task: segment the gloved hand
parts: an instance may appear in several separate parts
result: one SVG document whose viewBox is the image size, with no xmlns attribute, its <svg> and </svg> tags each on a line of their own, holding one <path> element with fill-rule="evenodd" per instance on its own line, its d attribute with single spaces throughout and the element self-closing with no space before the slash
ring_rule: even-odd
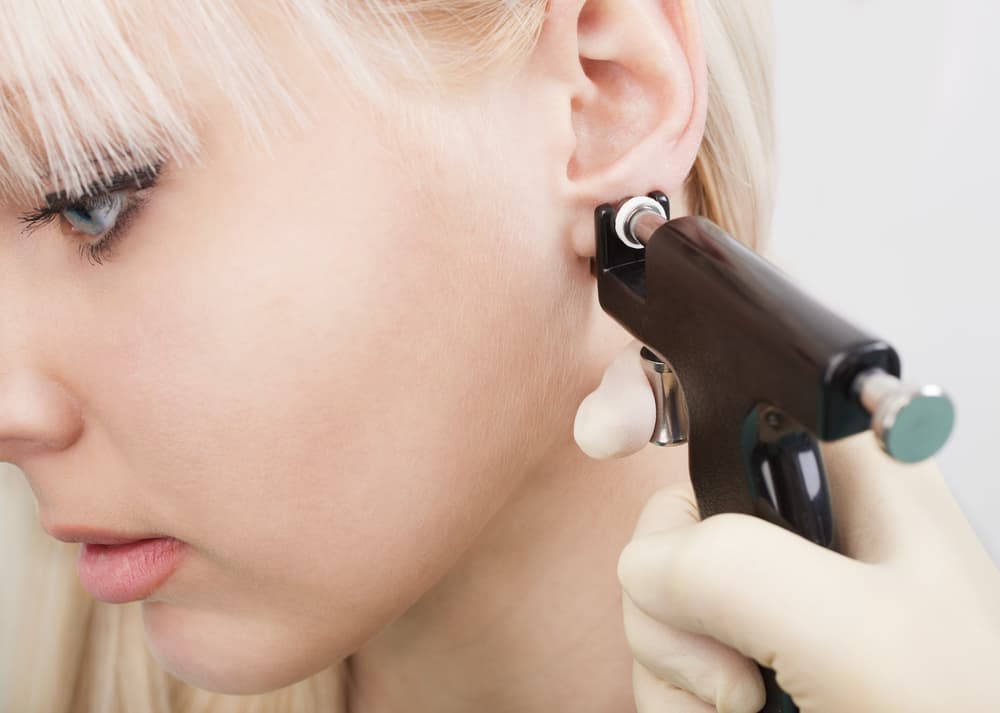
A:
<svg viewBox="0 0 1000 713">
<path fill-rule="evenodd" d="M 624 591 L 625 631 L 635 658 L 633 683 L 638 713 L 756 713 L 764 704 L 763 684 L 753 660 L 777 671 L 777 681 L 804 713 L 924 713 L 1000 711 L 1000 574 L 954 500 L 933 458 L 912 466 L 893 461 L 879 449 L 870 431 L 833 443 L 821 443 L 843 555 L 826 549 L 769 523 L 747 515 L 726 513 L 699 522 L 690 481 L 655 493 L 643 509 L 632 540 L 620 555 L 618 575 Z M 598 390 L 591 399 L 610 414 L 609 391 Z"/>
</svg>

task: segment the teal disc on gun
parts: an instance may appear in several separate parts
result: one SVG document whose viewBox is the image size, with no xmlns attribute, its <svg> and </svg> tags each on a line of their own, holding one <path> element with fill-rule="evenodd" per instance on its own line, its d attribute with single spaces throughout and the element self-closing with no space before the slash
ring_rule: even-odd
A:
<svg viewBox="0 0 1000 713">
<path fill-rule="evenodd" d="M 955 413 L 951 400 L 937 387 L 925 387 L 922 391 L 912 396 L 908 403 L 897 412 L 893 422 L 886 431 L 885 442 L 885 450 L 898 461 L 909 463 L 914 463 L 922 461 L 938 452 L 950 435 L 954 425 Z"/>
</svg>

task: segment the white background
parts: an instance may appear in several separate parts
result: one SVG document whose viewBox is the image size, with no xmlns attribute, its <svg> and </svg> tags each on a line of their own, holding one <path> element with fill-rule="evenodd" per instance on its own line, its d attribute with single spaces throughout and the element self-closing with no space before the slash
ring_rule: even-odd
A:
<svg viewBox="0 0 1000 713">
<path fill-rule="evenodd" d="M 833 310 L 894 346 L 901 356 L 903 380 L 943 386 L 956 404 L 956 430 L 937 458 L 953 493 L 996 562 L 1000 563 L 1000 472 L 995 449 L 1000 442 L 997 413 L 1000 381 L 995 367 L 1000 359 L 1000 49 L 1000 3 L 995 0 L 774 0 L 779 183 L 776 216 L 768 256 L 801 286 Z"/>
</svg>

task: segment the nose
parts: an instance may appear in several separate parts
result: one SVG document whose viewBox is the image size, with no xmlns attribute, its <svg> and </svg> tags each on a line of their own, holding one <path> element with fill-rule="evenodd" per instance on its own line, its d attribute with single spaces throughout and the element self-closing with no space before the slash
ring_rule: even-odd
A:
<svg viewBox="0 0 1000 713">
<path fill-rule="evenodd" d="M 24 462 L 32 455 L 40 452 L 63 450 L 76 441 L 82 430 L 82 420 L 75 402 L 67 391 L 57 381 L 46 375 L 33 370 L 4 370 L 0 363 L 0 462 L 9 462 L 22 467 Z"/>
</svg>

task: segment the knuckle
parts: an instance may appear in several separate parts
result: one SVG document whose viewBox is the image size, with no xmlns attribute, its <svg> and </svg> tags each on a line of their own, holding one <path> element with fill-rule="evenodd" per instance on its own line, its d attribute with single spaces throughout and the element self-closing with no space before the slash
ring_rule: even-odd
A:
<svg viewBox="0 0 1000 713">
<path fill-rule="evenodd" d="M 639 547 L 635 541 L 627 544 L 620 553 L 618 558 L 616 572 L 620 584 L 627 592 L 635 588 L 637 579 L 636 575 L 641 566 L 638 561 L 640 558 Z"/>
</svg>

